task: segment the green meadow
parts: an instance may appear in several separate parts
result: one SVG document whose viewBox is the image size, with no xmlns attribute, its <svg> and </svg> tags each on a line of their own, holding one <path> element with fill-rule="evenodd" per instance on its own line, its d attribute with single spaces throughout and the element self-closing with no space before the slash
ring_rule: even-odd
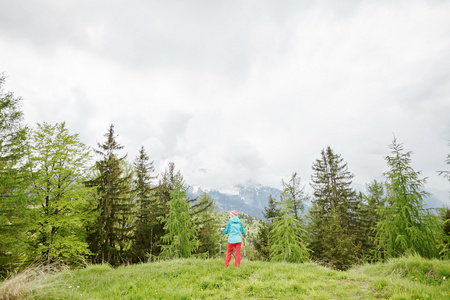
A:
<svg viewBox="0 0 450 300">
<path fill-rule="evenodd" d="M 13 277 L 3 282 L 0 289 L 3 295 L 2 299 L 175 299 L 391 299 L 450 299 L 450 261 L 430 260 L 412 256 L 407 258 L 393 259 L 385 263 L 358 266 L 347 271 L 337 271 L 311 263 L 297 264 L 254 261 L 243 261 L 240 268 L 225 268 L 218 259 L 184 259 L 134 265 L 112 268 L 108 265 L 91 265 L 81 269 L 67 269 L 48 275 L 42 275 L 29 280 L 22 278 L 17 280 Z"/>
</svg>

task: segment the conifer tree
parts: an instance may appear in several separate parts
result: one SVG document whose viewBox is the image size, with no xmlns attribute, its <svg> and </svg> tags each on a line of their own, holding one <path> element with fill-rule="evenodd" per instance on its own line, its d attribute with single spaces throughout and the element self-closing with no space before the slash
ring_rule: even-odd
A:
<svg viewBox="0 0 450 300">
<path fill-rule="evenodd" d="M 442 258 L 449 259 L 450 257 L 450 209 L 449 207 L 445 207 L 440 210 L 440 214 L 442 225 L 441 225 L 443 232 L 442 243 L 440 255 Z M 450 171 L 446 170 L 448 171 L 439 171 L 439 175 L 444 176 L 450 183 Z M 450 154 L 448 154 L 445 163 L 450 166 Z"/>
<path fill-rule="evenodd" d="M 175 164 L 171 161 L 168 166 L 161 175 L 157 186 L 155 191 L 156 195 L 154 206 L 154 215 L 157 221 L 154 225 L 151 239 L 153 240 L 151 256 L 154 257 L 158 257 L 162 251 L 161 246 L 161 237 L 166 235 L 165 225 L 163 221 L 164 217 L 166 217 L 169 212 L 169 208 L 168 203 L 171 199 L 171 191 L 174 187 L 176 178 L 175 168 Z"/>
<path fill-rule="evenodd" d="M 450 209 L 449 207 L 445 207 L 440 210 L 441 225 L 442 231 L 442 243 L 440 251 L 440 257 L 443 259 L 450 259 Z"/>
<path fill-rule="evenodd" d="M 256 240 L 254 244 L 255 249 L 258 255 L 261 260 L 270 261 L 270 229 L 273 222 L 280 214 L 280 208 L 278 207 L 279 203 L 272 195 L 269 195 L 268 206 L 264 207 L 263 215 L 266 220 L 261 220 L 259 226 L 257 235 Z"/>
<path fill-rule="evenodd" d="M 360 249 L 360 245 L 355 243 L 360 226 L 360 200 L 351 186 L 354 175 L 348 171 L 347 163 L 343 163 L 343 159 L 328 146 L 326 149 L 321 151 L 321 159 L 317 159 L 313 164 L 313 174 L 311 178 L 311 183 L 314 193 L 313 205 L 310 211 L 310 227 L 312 256 L 319 261 L 323 261 L 334 267 L 349 266 L 350 262 L 346 261 L 344 265 L 338 261 L 348 253 L 359 253 Z"/>
<path fill-rule="evenodd" d="M 385 198 L 385 184 L 374 179 L 372 182 L 366 185 L 366 193 L 362 197 L 364 201 L 361 208 L 361 233 L 358 237 L 358 240 L 361 241 L 363 259 L 370 262 L 374 262 L 380 259 L 375 241 L 376 231 L 376 225 L 380 219 L 379 213 L 378 211 L 382 204 Z"/>
<path fill-rule="evenodd" d="M 94 261 L 107 262 L 113 265 L 117 265 L 121 263 L 127 249 L 123 248 L 132 237 L 133 226 L 132 226 L 131 213 L 133 209 L 130 199 L 130 182 L 132 174 L 126 172 L 125 156 L 120 157 L 117 152 L 124 148 L 116 140 L 117 137 L 114 131 L 114 127 L 112 124 L 105 136 L 106 140 L 103 144 L 98 143 L 99 150 L 95 150 L 101 159 L 95 162 L 96 177 L 88 183 L 97 187 L 98 200 L 95 211 L 97 215 L 97 219 L 90 227 L 90 232 L 89 239 L 90 249 L 94 254 Z"/>
<path fill-rule="evenodd" d="M 146 258 L 146 255 L 152 255 L 154 239 L 154 228 L 157 224 L 156 213 L 156 206 L 155 189 L 157 188 L 152 186 L 152 180 L 156 178 L 156 176 L 151 176 L 155 169 L 153 165 L 153 161 L 149 162 L 149 157 L 146 152 L 144 147 L 142 147 L 134 162 L 134 171 L 135 176 L 133 193 L 137 206 L 137 216 L 134 240 L 134 251 L 136 256 L 141 260 Z"/>
<path fill-rule="evenodd" d="M 304 204 L 308 199 L 305 193 L 305 187 L 301 187 L 301 179 L 295 171 L 291 177 L 291 178 L 288 182 L 282 181 L 282 185 L 285 196 L 292 200 L 292 208 L 294 213 L 294 217 L 298 220 L 301 220 L 302 216 L 304 212 Z"/>
<path fill-rule="evenodd" d="M 54 125 L 44 124 L 37 124 L 37 129 L 33 131 L 28 154 L 29 168 L 31 175 L 31 185 L 27 192 L 32 201 L 34 223 L 28 228 L 30 237 L 29 242 L 33 249 L 36 257 L 44 258 L 48 263 L 58 260 L 67 260 L 72 261 L 89 253 L 84 226 L 91 216 L 88 212 L 89 199 L 93 196 L 94 191 L 83 184 L 90 157 L 90 153 L 87 147 L 81 143 L 77 134 L 70 134 L 64 123 Z"/>
<path fill-rule="evenodd" d="M 205 253 L 210 258 L 219 252 L 217 241 L 219 240 L 220 234 L 220 227 L 218 219 L 215 216 L 214 211 L 216 207 L 212 198 L 206 193 L 203 194 L 191 204 L 191 210 L 192 226 L 196 229 L 199 245 L 196 251 L 197 254 Z"/>
<path fill-rule="evenodd" d="M 411 162 L 411 152 L 403 152 L 403 148 L 402 144 L 398 144 L 395 138 L 390 146 L 391 150 L 391 156 L 387 156 L 386 159 L 389 169 L 384 175 L 387 181 L 387 197 L 380 209 L 380 220 L 377 224 L 377 242 L 383 254 L 387 257 L 396 257 L 415 253 L 427 258 L 437 257 L 439 252 L 437 235 L 442 231 L 435 216 L 425 209 L 423 199 L 429 194 L 423 190 L 426 179 L 421 177 L 421 172 L 417 172 L 410 166 Z"/>
<path fill-rule="evenodd" d="M 24 192 L 27 182 L 27 178 L 25 170 L 25 166 L 22 161 L 25 153 L 27 128 L 22 125 L 23 114 L 20 108 L 21 99 L 14 97 L 14 94 L 10 92 L 5 93 L 2 88 L 5 81 L 4 75 L 0 74 L 0 276 L 2 275 L 15 264 L 20 263 L 20 257 L 23 257 L 26 252 L 25 235 L 28 217 L 27 216 L 28 211 L 27 204 L 28 198 Z"/>
<path fill-rule="evenodd" d="M 309 258 L 309 252 L 301 236 L 304 235 L 305 231 L 300 222 L 295 216 L 294 209 L 294 202 L 292 198 L 290 198 L 285 191 L 282 196 L 281 203 L 282 208 L 278 217 L 274 221 L 270 229 L 270 255 L 272 261 L 297 262 L 306 262 Z"/>
<path fill-rule="evenodd" d="M 173 184 L 173 188 L 170 192 L 171 197 L 167 204 L 169 209 L 167 216 L 161 218 L 164 224 L 164 228 L 167 233 L 161 238 L 163 243 L 161 256 L 169 258 L 188 258 L 197 248 L 199 244 L 196 234 L 196 228 L 193 228 L 191 220 L 189 202 L 188 204 L 186 190 L 183 180 L 179 172 L 174 179 Z"/>
</svg>

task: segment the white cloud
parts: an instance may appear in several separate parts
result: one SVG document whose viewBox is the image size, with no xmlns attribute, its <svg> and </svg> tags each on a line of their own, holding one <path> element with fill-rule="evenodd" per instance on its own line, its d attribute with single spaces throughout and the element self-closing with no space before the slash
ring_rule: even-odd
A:
<svg viewBox="0 0 450 300">
<path fill-rule="evenodd" d="M 363 184 L 380 177 L 386 166 L 384 157 L 389 154 L 388 145 L 395 134 L 398 140 L 405 143 L 405 149 L 414 151 L 413 165 L 429 177 L 429 188 L 448 190 L 448 182 L 437 176 L 436 171 L 447 167 L 444 162 L 449 149 L 450 127 L 448 116 L 450 103 L 450 3 L 437 1 L 347 1 L 289 2 L 255 1 L 201 2 L 119 1 L 36 1 L 31 5 L 20 1 L 2 1 L 0 9 L 0 66 L 8 77 L 6 87 L 24 99 L 24 111 L 27 123 L 46 121 L 51 123 L 63 121 L 88 144 L 95 147 L 112 123 L 132 161 L 143 144 L 161 173 L 171 160 L 182 172 L 189 184 L 198 184 L 208 188 L 230 189 L 230 185 L 251 181 L 279 187 L 281 181 L 297 171 L 305 183 L 310 179 L 312 162 L 318 158 L 322 149 L 329 145 L 347 161 L 350 171 L 356 174 L 355 182 Z"/>
</svg>

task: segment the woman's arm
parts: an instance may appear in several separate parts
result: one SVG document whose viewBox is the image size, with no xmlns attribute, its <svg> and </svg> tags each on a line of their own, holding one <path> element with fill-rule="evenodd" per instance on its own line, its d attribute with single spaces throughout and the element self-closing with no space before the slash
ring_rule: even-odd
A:
<svg viewBox="0 0 450 300">
<path fill-rule="evenodd" d="M 225 229 L 222 229 L 222 231 L 224 234 L 228 234 L 229 232 L 230 221 L 229 223 L 228 221 Z"/>
</svg>

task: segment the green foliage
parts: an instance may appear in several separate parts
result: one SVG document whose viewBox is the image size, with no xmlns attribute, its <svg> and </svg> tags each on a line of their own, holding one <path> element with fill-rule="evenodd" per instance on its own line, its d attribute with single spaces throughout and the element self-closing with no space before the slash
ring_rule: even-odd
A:
<svg viewBox="0 0 450 300">
<path fill-rule="evenodd" d="M 27 252 L 26 244 L 24 243 L 27 221 L 27 198 L 24 192 L 27 182 L 27 178 L 25 175 L 25 167 L 22 161 L 25 154 L 26 140 L 26 128 L 21 125 L 23 116 L 20 106 L 21 98 L 15 98 L 12 92 L 4 93 L 3 86 L 5 80 L 4 76 L 0 73 L 0 198 L 0 276 L 4 274 L 7 270 L 16 266 Z"/>
<path fill-rule="evenodd" d="M 271 194 L 268 200 L 268 205 L 264 209 L 263 215 L 267 221 L 261 221 L 258 228 L 258 232 L 257 237 L 255 243 L 255 249 L 260 260 L 269 261 L 270 259 L 270 229 L 274 221 L 280 214 L 280 208 L 278 207 L 279 203 Z"/>
<path fill-rule="evenodd" d="M 377 246 L 375 242 L 376 230 L 376 224 L 380 221 L 379 208 L 385 200 L 385 185 L 382 183 L 375 180 L 366 185 L 366 193 L 362 195 L 363 201 L 361 208 L 361 227 L 360 234 L 358 237 L 361 243 L 362 259 L 366 261 L 374 262 L 379 259 L 379 251 L 377 251 Z"/>
<path fill-rule="evenodd" d="M 91 199 L 93 194 L 92 188 L 88 188 L 83 184 L 85 171 L 90 158 L 90 153 L 87 147 L 81 143 L 77 134 L 70 134 L 64 123 L 54 125 L 44 124 L 37 124 L 37 128 L 32 133 L 28 157 L 28 162 L 30 173 L 31 183 L 27 193 L 31 200 L 32 212 L 35 221 L 28 227 L 29 237 L 28 242 L 31 246 L 35 255 L 45 259 L 48 263 L 59 260 L 72 260 L 77 257 L 81 257 L 90 253 L 85 238 L 84 225 L 89 221 L 91 216 L 88 212 L 89 199 Z"/>
<path fill-rule="evenodd" d="M 309 258 L 309 254 L 305 244 L 302 238 L 302 233 L 305 237 L 305 231 L 301 225 L 300 221 L 296 218 L 296 214 L 294 210 L 294 201 L 286 191 L 283 194 L 281 202 L 282 209 L 279 216 L 274 221 L 274 222 L 270 228 L 270 236 L 269 240 L 270 244 L 270 253 L 271 261 L 297 262 L 306 262 Z"/>
<path fill-rule="evenodd" d="M 240 268 L 225 268 L 215 260 L 183 259 L 134 265 L 112 269 L 106 265 L 89 266 L 85 269 L 63 271 L 53 275 L 26 283 L 22 292 L 23 297 L 38 299 L 251 299 L 423 299 L 431 299 L 435 300 L 446 299 L 450 296 L 450 286 L 445 278 L 450 274 L 450 261 L 427 260 L 417 257 L 409 257 L 390 260 L 385 264 L 367 265 L 359 266 L 346 272 L 338 271 L 309 263 L 298 264 L 251 261 L 241 264 Z"/>
<path fill-rule="evenodd" d="M 256 240 L 254 244 L 254 247 L 257 253 L 258 257 L 259 260 L 268 261 L 270 261 L 270 225 L 266 222 L 262 220 L 261 219 L 260 223 Z"/>
<path fill-rule="evenodd" d="M 106 140 L 103 144 L 98 144 L 99 150 L 95 150 L 100 157 L 95 163 L 95 178 L 88 182 L 88 185 L 96 187 L 98 196 L 94 211 L 97 217 L 95 221 L 89 227 L 89 248 L 94 253 L 93 260 L 97 262 L 107 262 L 113 265 L 119 265 L 124 259 L 128 260 L 129 256 L 128 251 L 131 246 L 131 242 L 133 238 L 134 215 L 132 215 L 134 208 L 130 193 L 132 176 L 131 168 L 126 164 L 125 160 L 126 156 L 119 157 L 117 152 L 124 147 L 117 143 L 113 125 L 111 125 L 107 133 L 105 134 Z"/>
<path fill-rule="evenodd" d="M 436 216 L 426 210 L 424 207 L 423 199 L 427 194 L 423 189 L 425 179 L 420 178 L 421 173 L 414 171 L 410 165 L 411 161 L 410 157 L 411 152 L 403 153 L 403 146 L 394 140 L 390 147 L 392 150 L 392 156 L 387 156 L 386 160 L 388 164 L 389 170 L 384 174 L 387 181 L 387 197 L 380 209 L 380 220 L 376 225 L 377 232 L 376 239 L 382 253 L 387 257 L 398 257 L 404 255 L 417 253 L 422 256 L 429 258 L 438 257 L 439 253 L 438 244 L 438 237 L 442 232 Z"/>
<path fill-rule="evenodd" d="M 187 194 L 181 176 L 177 176 L 174 182 L 173 188 L 171 191 L 171 200 L 168 202 L 169 212 L 167 216 L 160 219 L 165 223 L 164 228 L 167 232 L 161 239 L 165 245 L 162 246 L 163 250 L 161 254 L 164 257 L 171 258 L 186 258 L 190 257 L 192 252 L 196 250 L 199 245 L 199 242 L 196 235 L 197 229 L 192 226 L 189 203 L 187 201 Z"/>
<path fill-rule="evenodd" d="M 351 187 L 353 175 L 348 171 L 347 164 L 343 164 L 343 160 L 339 155 L 335 154 L 331 148 L 327 146 L 327 149 L 321 151 L 321 159 L 317 159 L 313 166 L 314 173 L 311 179 L 311 185 L 314 191 L 313 207 L 309 211 L 310 216 L 309 231 L 311 235 L 311 242 L 310 247 L 312 251 L 312 257 L 317 260 L 340 269 L 348 268 L 351 264 L 356 262 L 361 248 L 361 244 L 357 242 L 357 238 L 360 234 L 361 222 L 361 199 Z"/>
<path fill-rule="evenodd" d="M 302 220 L 302 216 L 304 212 L 304 203 L 310 199 L 305 193 L 305 186 L 301 187 L 301 179 L 295 171 L 291 177 L 291 179 L 287 182 L 282 180 L 282 184 L 284 197 L 288 198 L 292 202 L 292 206 L 293 214 L 296 219 L 300 221 Z"/>
<path fill-rule="evenodd" d="M 442 208 L 440 211 L 440 216 L 442 232 L 442 242 L 440 254 L 441 258 L 446 259 L 450 259 L 450 207 L 445 207 L 447 208 Z"/>
<path fill-rule="evenodd" d="M 147 254 L 153 255 L 153 244 L 155 243 L 154 234 L 155 228 L 158 223 L 156 217 L 156 212 L 157 208 L 156 201 L 156 188 L 152 187 L 152 180 L 156 178 L 151 174 L 154 170 L 153 161 L 149 163 L 149 158 L 143 146 L 134 162 L 134 187 L 132 193 L 137 206 L 137 215 L 134 235 L 133 248 L 132 250 L 137 259 L 141 261 L 146 259 Z"/>
<path fill-rule="evenodd" d="M 220 237 L 220 224 L 214 213 L 215 207 L 213 199 L 207 193 L 203 193 L 198 200 L 197 198 L 191 208 L 191 214 L 193 221 L 192 223 L 194 228 L 196 228 L 197 236 L 199 243 L 196 254 L 206 253 L 207 257 L 212 257 L 219 252 L 219 245 L 217 242 Z"/>
</svg>

